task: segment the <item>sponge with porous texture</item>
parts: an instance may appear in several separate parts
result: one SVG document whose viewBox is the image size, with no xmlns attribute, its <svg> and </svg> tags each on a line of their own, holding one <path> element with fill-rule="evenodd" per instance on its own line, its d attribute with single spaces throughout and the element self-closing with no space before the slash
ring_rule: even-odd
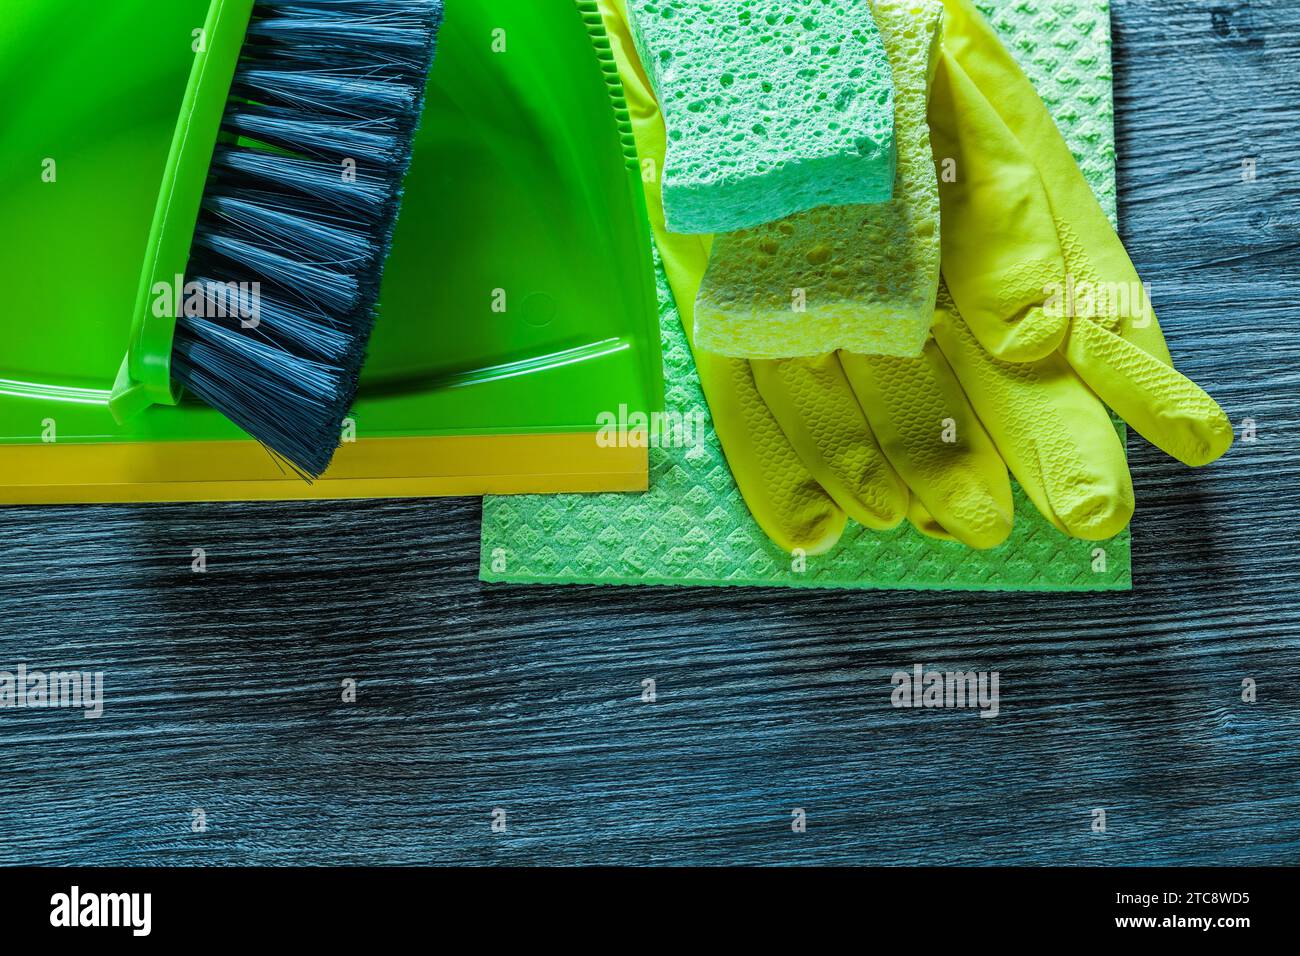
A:
<svg viewBox="0 0 1300 956">
<path fill-rule="evenodd" d="M 660 179 L 667 223 L 671 231 L 688 234 L 725 232 L 754 226 L 819 206 L 884 202 L 892 196 L 895 161 L 893 139 L 894 104 L 890 64 L 866 0 L 626 0 L 632 32 L 664 117 L 669 142 Z"/>
<path fill-rule="evenodd" d="M 863 353 L 907 357 L 920 355 L 932 323 L 940 269 L 940 222 L 938 186 L 927 121 L 927 105 L 944 11 L 939 0 L 874 0 L 875 15 L 893 68 L 898 159 L 893 200 L 878 205 L 853 205 L 814 209 L 773 223 L 716 237 L 696 305 L 695 344 L 699 348 L 733 357 L 771 359 L 818 355 L 839 349 Z"/>
</svg>

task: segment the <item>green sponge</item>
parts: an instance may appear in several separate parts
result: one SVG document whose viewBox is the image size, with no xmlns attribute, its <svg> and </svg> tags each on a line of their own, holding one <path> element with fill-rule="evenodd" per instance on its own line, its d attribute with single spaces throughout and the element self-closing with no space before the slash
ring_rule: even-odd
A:
<svg viewBox="0 0 1300 956">
<path fill-rule="evenodd" d="M 893 199 L 880 204 L 826 207 L 803 212 L 780 221 L 716 237 L 695 309 L 695 344 L 700 348 L 732 358 L 769 359 L 822 355 L 838 349 L 872 355 L 911 357 L 920 355 L 933 320 L 940 271 L 939 192 L 927 121 L 928 93 L 935 66 L 944 9 L 939 0 L 874 0 L 874 13 L 892 66 L 896 100 L 897 171 Z"/>
<path fill-rule="evenodd" d="M 891 198 L 894 180 L 893 91 L 890 63 L 866 0 L 627 0 L 631 28 L 664 117 L 669 141 L 661 181 L 668 229 L 683 234 L 727 232 L 751 227 L 820 206 L 885 202 Z"/>
</svg>

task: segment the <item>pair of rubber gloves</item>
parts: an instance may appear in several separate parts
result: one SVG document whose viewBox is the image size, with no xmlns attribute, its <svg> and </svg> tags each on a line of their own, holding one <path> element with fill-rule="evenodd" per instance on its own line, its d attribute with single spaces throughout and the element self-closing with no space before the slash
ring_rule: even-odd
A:
<svg viewBox="0 0 1300 956">
<path fill-rule="evenodd" d="M 849 517 L 873 529 L 890 529 L 906 518 L 922 533 L 979 548 L 994 548 L 1008 537 L 1014 520 L 1009 468 L 1039 511 L 1064 534 L 1093 541 L 1111 537 L 1129 522 L 1135 504 L 1126 455 L 1106 405 L 1157 446 L 1191 466 L 1205 465 L 1221 456 L 1233 441 L 1230 421 L 1208 394 L 1176 371 L 1133 265 L 1035 90 L 970 0 L 945 0 L 944 38 L 930 99 L 930 125 L 935 157 L 955 161 L 956 181 L 941 176 L 943 278 L 931 337 L 918 359 L 836 353 L 808 359 L 746 361 L 694 350 L 700 379 L 732 473 L 755 520 L 786 552 L 823 553 L 838 541 Z M 663 169 L 665 128 L 629 32 L 624 0 L 599 0 L 624 87 L 639 153 Z M 657 187 L 646 190 L 651 223 L 688 339 L 694 326 L 693 305 L 707 266 L 713 237 L 668 233 Z"/>
</svg>

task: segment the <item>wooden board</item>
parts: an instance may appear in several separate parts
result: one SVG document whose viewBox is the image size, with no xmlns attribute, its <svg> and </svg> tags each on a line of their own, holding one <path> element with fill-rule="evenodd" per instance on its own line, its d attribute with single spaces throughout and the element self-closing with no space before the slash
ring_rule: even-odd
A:
<svg viewBox="0 0 1300 956">
<path fill-rule="evenodd" d="M 1125 2 L 1115 8 L 1121 215 L 1126 239 L 1156 298 L 1176 360 L 1223 402 L 1234 420 L 1255 419 L 1259 441 L 1237 445 L 1222 464 L 1196 474 L 1129 439 L 1138 494 L 1133 593 L 1072 596 L 496 587 L 477 582 L 477 501 L 201 505 L 0 510 L 0 665 L 104 670 L 105 716 L 91 721 L 71 711 L 0 710 L 0 863 L 1294 863 L 1300 861 L 1300 339 L 1295 312 L 1300 204 L 1300 9 L 1289 0 Z M 913 665 L 1000 671 L 1001 715 L 892 709 L 890 674 Z M 206 549 L 207 573 L 191 572 L 192 548 Z M 340 701 L 343 680 L 359 681 L 356 704 Z M 1258 682 L 1257 703 L 1241 702 L 1242 679 Z M 807 833 L 791 832 L 794 809 L 807 811 Z M 1107 810 L 1107 833 L 1091 832 L 1096 808 Z M 506 832 L 491 830 L 493 808 L 506 810 Z M 655 680 L 656 703 L 641 702 L 645 679 Z M 1244 160 L 1255 159 L 1255 182 L 1243 182 Z M 201 807 L 207 830 L 191 829 Z"/>
</svg>

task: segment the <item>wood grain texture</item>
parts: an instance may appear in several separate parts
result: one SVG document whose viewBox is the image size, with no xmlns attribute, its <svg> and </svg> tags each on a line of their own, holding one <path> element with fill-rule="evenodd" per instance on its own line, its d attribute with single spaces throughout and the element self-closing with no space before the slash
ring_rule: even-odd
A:
<svg viewBox="0 0 1300 956">
<path fill-rule="evenodd" d="M 104 670 L 107 702 L 100 721 L 67 711 L 0 710 L 0 863 L 1300 863 L 1300 453 L 1300 341 L 1293 318 L 1300 209 L 1300 10 L 1291 0 L 1115 2 L 1121 215 L 1124 235 L 1155 296 L 1176 361 L 1223 402 L 1233 419 L 1255 418 L 1260 436 L 1205 472 L 1189 472 L 1134 437 L 1129 441 L 1138 495 L 1133 593 L 1077 596 L 499 587 L 477 582 L 478 502 L 455 501 L 28 509 L 0 510 L 0 665 Z M 914 664 L 1001 672 L 1002 715 L 891 709 L 889 676 Z M 208 574 L 190 572 L 193 547 L 207 549 Z M 340 702 L 342 679 L 359 681 L 358 703 Z M 1107 809 L 1107 833 L 1091 833 L 1092 809 Z M 1240 701 L 1245 677 L 1258 681 L 1258 703 Z M 791 832 L 792 809 L 807 810 L 808 832 Z M 492 833 L 490 812 L 505 808 L 508 831 Z M 193 809 L 206 811 L 207 832 L 190 832 Z M 639 700 L 645 678 L 656 680 L 657 702 Z M 1244 158 L 1256 159 L 1256 182 L 1242 183 Z"/>
</svg>

